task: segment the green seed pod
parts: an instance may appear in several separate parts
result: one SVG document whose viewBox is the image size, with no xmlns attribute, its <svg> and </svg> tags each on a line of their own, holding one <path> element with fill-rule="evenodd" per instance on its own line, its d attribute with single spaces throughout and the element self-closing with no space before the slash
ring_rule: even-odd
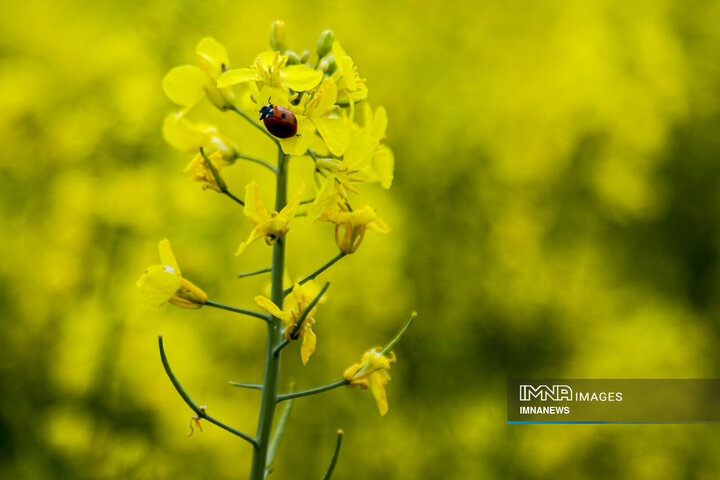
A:
<svg viewBox="0 0 720 480">
<path fill-rule="evenodd" d="M 332 30 L 325 30 L 320 36 L 318 40 L 317 47 L 317 53 L 319 58 L 321 58 L 328 54 L 331 51 L 335 38 L 334 34 Z"/>
<path fill-rule="evenodd" d="M 282 52 L 286 50 L 285 26 L 283 21 L 274 21 L 271 26 L 270 41 L 270 45 L 273 50 Z"/>
</svg>

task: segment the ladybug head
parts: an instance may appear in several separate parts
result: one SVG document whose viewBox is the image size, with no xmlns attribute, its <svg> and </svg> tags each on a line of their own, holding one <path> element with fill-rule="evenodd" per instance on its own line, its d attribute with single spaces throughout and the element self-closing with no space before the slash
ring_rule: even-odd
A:
<svg viewBox="0 0 720 480">
<path fill-rule="evenodd" d="M 273 115 L 273 107 L 275 107 L 271 104 L 262 107 L 259 112 L 260 114 L 260 120 L 262 120 Z"/>
</svg>

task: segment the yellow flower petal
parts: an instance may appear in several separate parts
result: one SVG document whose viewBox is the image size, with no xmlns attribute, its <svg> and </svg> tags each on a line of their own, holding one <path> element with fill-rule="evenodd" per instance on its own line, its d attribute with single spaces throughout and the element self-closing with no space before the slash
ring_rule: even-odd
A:
<svg viewBox="0 0 720 480">
<path fill-rule="evenodd" d="M 336 109 L 337 90 L 337 86 L 335 82 L 331 77 L 327 77 L 323 81 L 321 85 L 307 106 L 305 111 L 305 115 L 310 118 L 318 118 L 326 115 L 333 110 Z"/>
<path fill-rule="evenodd" d="M 278 138 L 283 151 L 285 154 L 290 155 L 301 156 L 305 154 L 315 136 L 315 129 L 313 122 L 309 121 L 306 117 L 300 115 L 296 116 L 298 122 L 298 128 L 297 133 L 295 136 L 283 139 L 284 138 Z"/>
<path fill-rule="evenodd" d="M 148 305 L 156 308 L 168 302 L 181 287 L 181 277 L 169 267 L 164 265 L 153 265 L 146 270 L 136 284 L 140 289 Z"/>
<path fill-rule="evenodd" d="M 172 267 L 177 275 L 181 275 L 178 263 L 175 257 L 170 245 L 169 240 L 164 239 L 160 241 L 158 246 L 159 250 L 159 255 L 161 263 L 164 265 Z"/>
<path fill-rule="evenodd" d="M 221 183 L 219 184 L 204 158 L 200 153 L 194 156 L 190 163 L 185 167 L 184 172 L 191 174 L 191 180 L 201 183 L 203 190 L 211 189 L 217 192 L 222 192 L 221 184 L 225 185 L 221 175 L 223 152 L 217 151 L 208 156 L 208 157 L 214 168 Z"/>
<path fill-rule="evenodd" d="M 374 115 L 372 115 L 371 110 L 368 104 L 366 104 L 366 115 L 368 133 L 379 141 L 385 137 L 388 122 L 387 115 L 385 108 L 381 106 L 377 108 Z"/>
<path fill-rule="evenodd" d="M 213 38 L 211 37 L 206 37 L 201 40 L 196 47 L 196 52 L 202 59 L 209 70 L 209 74 L 216 78 L 227 66 L 229 62 L 227 52 L 224 46 Z"/>
<path fill-rule="evenodd" d="M 269 214 L 263 204 L 260 196 L 258 184 L 254 180 L 246 186 L 245 205 L 243 211 L 246 216 L 256 225 L 265 221 L 269 218 Z"/>
<path fill-rule="evenodd" d="M 211 135 L 201 130 L 190 122 L 184 116 L 184 112 L 180 112 L 175 114 L 169 114 L 165 119 L 163 126 L 163 135 L 165 139 L 170 145 L 179 150 L 185 152 L 196 152 L 202 146 L 208 144 L 211 139 Z"/>
<path fill-rule="evenodd" d="M 247 247 L 249 245 L 253 242 L 265 236 L 265 232 L 262 229 L 255 227 L 251 232 L 247 240 L 241 243 L 235 253 L 236 256 L 241 255 Z"/>
<path fill-rule="evenodd" d="M 232 69 L 225 72 L 218 77 L 217 83 L 217 87 L 220 88 L 228 87 L 252 81 L 259 81 L 262 79 L 256 69 L 248 68 L 240 68 L 238 69 Z"/>
<path fill-rule="evenodd" d="M 164 91 L 170 100 L 179 105 L 184 106 L 191 106 L 197 103 L 205 94 L 204 86 L 209 80 L 207 75 L 201 68 L 191 65 L 184 65 L 172 69 L 163 77 L 162 86 Z"/>
<path fill-rule="evenodd" d="M 302 343 L 300 351 L 302 363 L 305 365 L 309 360 L 310 357 L 315 350 L 316 346 L 316 336 L 312 330 L 308 325 L 304 331 Z"/>
<path fill-rule="evenodd" d="M 312 121 L 318 132 L 322 137 L 331 153 L 337 156 L 342 156 L 345 152 L 348 146 L 350 138 L 350 132 L 349 127 L 344 120 L 340 118 L 322 117 L 312 119 Z"/>
<path fill-rule="evenodd" d="M 259 108 L 271 103 L 274 105 L 280 106 L 292 110 L 295 108 L 290 103 L 290 102 L 287 90 L 277 87 L 273 87 L 268 85 L 264 85 L 255 101 Z"/>
<path fill-rule="evenodd" d="M 339 59 L 343 58 L 347 55 L 345 51 L 341 45 L 339 41 L 335 40 L 332 47 L 333 56 L 337 59 Z"/>
<path fill-rule="evenodd" d="M 384 386 L 388 381 L 383 377 L 382 372 L 377 372 L 369 376 L 369 385 L 372 393 L 377 405 L 380 415 L 383 416 L 387 413 L 389 409 L 385 390 Z"/>
<path fill-rule="evenodd" d="M 312 89 L 323 79 L 323 72 L 317 71 L 306 65 L 292 65 L 280 71 L 280 76 L 282 85 L 298 92 Z"/>
<path fill-rule="evenodd" d="M 335 186 L 336 181 L 334 176 L 332 175 L 325 179 L 320 189 L 316 195 L 316 197 L 309 210 L 309 216 L 316 220 L 323 212 L 326 208 L 332 205 L 335 205 L 340 198 L 340 196 Z"/>
<path fill-rule="evenodd" d="M 388 189 L 391 187 L 394 177 L 394 156 L 392 150 L 385 145 L 381 145 L 372 157 L 371 164 L 373 170 L 376 174 L 380 183 L 383 188 Z"/>
<path fill-rule="evenodd" d="M 363 131 L 353 132 L 350 138 L 346 149 L 343 162 L 349 171 L 355 171 L 363 169 L 370 161 L 378 145 L 378 140 L 370 135 Z"/>
<path fill-rule="evenodd" d="M 290 314 L 279 309 L 271 300 L 263 296 L 259 295 L 254 298 L 256 304 L 268 312 L 272 315 L 285 321 L 291 318 Z"/>
<path fill-rule="evenodd" d="M 375 220 L 377 216 L 374 209 L 367 205 L 362 206 L 349 213 L 349 220 L 353 227 L 367 225 Z"/>
<path fill-rule="evenodd" d="M 372 229 L 381 233 L 389 233 L 391 230 L 389 226 L 381 219 L 380 218 L 376 218 L 375 220 L 367 224 L 367 228 L 368 228 Z"/>
<path fill-rule="evenodd" d="M 256 63 L 260 63 L 263 68 L 268 69 L 272 67 L 276 60 L 277 56 L 283 57 L 279 53 L 272 50 L 268 50 L 257 55 L 256 59 Z"/>
<path fill-rule="evenodd" d="M 357 89 L 357 82 L 355 76 L 354 68 L 354 64 L 351 58 L 346 55 L 340 59 L 338 63 L 339 67 L 343 74 L 343 78 L 345 85 L 346 91 L 353 91 Z"/>
<path fill-rule="evenodd" d="M 276 218 L 277 218 L 282 222 L 286 224 L 290 222 L 294 218 L 296 210 L 299 204 L 301 197 L 305 190 L 305 185 L 304 183 L 299 186 L 297 190 L 290 199 L 286 205 L 279 213 Z"/>
</svg>

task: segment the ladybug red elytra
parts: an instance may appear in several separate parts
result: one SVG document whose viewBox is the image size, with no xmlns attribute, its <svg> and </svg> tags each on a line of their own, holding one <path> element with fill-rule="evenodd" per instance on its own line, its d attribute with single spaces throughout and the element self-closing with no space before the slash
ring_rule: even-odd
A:
<svg viewBox="0 0 720 480">
<path fill-rule="evenodd" d="M 297 135 L 297 119 L 293 112 L 283 107 L 273 105 L 270 103 L 260 109 L 260 120 L 263 120 L 266 129 L 274 136 L 280 138 L 288 138 Z"/>
</svg>

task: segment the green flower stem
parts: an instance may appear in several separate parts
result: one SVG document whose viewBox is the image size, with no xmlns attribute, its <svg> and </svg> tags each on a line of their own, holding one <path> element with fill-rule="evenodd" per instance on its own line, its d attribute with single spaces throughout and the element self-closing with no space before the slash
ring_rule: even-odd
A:
<svg viewBox="0 0 720 480">
<path fill-rule="evenodd" d="M 184 389 L 174 374 L 170 366 L 164 350 L 163 339 L 162 335 L 158 336 L 161 360 L 165 370 L 173 385 L 181 397 L 185 402 L 195 413 L 199 418 L 204 419 L 247 441 L 257 448 L 257 443 L 255 439 L 221 422 L 207 414 L 204 407 L 198 407 Z"/>
<path fill-rule="evenodd" d="M 237 275 L 238 278 L 243 278 L 261 274 L 265 273 L 269 273 L 272 272 L 272 269 L 273 268 L 269 267 L 267 268 L 251 272 L 242 272 Z"/>
<path fill-rule="evenodd" d="M 222 191 L 223 195 L 224 194 L 240 205 L 243 206 L 245 205 L 244 201 L 243 201 L 236 197 L 231 193 L 227 190 Z"/>
<path fill-rule="evenodd" d="M 273 353 L 276 357 L 279 354 L 281 350 L 287 346 L 290 342 L 289 340 L 285 339 L 274 349 Z"/>
<path fill-rule="evenodd" d="M 299 202 L 299 205 L 303 205 L 313 203 L 316 199 L 317 198 L 313 198 L 305 200 Z"/>
<path fill-rule="evenodd" d="M 334 383 L 330 384 L 320 387 L 312 389 L 299 392 L 291 392 L 286 394 L 278 395 L 277 400 L 279 402 L 305 396 L 313 395 L 334 389 L 343 386 L 350 384 L 348 380 L 343 379 Z"/>
<path fill-rule="evenodd" d="M 310 149 L 309 148 L 305 154 L 310 156 L 314 163 L 317 163 L 318 159 L 314 150 Z"/>
<path fill-rule="evenodd" d="M 347 254 L 341 252 L 335 257 L 327 263 L 314 272 L 308 275 L 297 283 L 301 285 L 315 278 L 334 264 Z M 283 292 L 284 295 L 288 295 L 292 291 L 293 287 L 290 287 Z"/>
<path fill-rule="evenodd" d="M 228 189 L 226 184 L 213 164 L 209 159 L 206 154 L 203 147 L 200 147 L 200 152 L 206 164 L 210 170 L 221 192 L 242 206 L 244 206 L 244 202 L 238 198 L 233 195 Z"/>
<path fill-rule="evenodd" d="M 275 174 L 277 175 L 277 170 L 275 167 L 268 163 L 262 160 L 242 154 L 237 153 L 234 155 L 238 158 L 253 162 L 263 166 L 269 169 Z"/>
<path fill-rule="evenodd" d="M 251 389 L 262 390 L 263 386 L 258 384 L 247 384 L 238 382 L 230 381 L 229 383 L 234 386 L 239 387 Z"/>
<path fill-rule="evenodd" d="M 293 402 L 292 400 L 287 403 L 279 420 L 269 448 L 266 469 L 268 474 L 272 470 L 272 466 L 274 462 L 280 442 L 284 433 L 285 427 L 288 419 L 290 415 Z"/>
<path fill-rule="evenodd" d="M 391 350 L 398 341 L 403 337 L 410 327 L 414 321 L 417 316 L 417 312 L 412 312 L 411 316 L 404 326 L 386 346 L 382 350 L 379 355 L 384 355 Z"/>
<path fill-rule="evenodd" d="M 343 434 L 343 430 L 337 430 L 337 440 L 333 455 L 331 459 L 327 469 L 321 480 L 330 480 L 332 474 L 336 465 L 338 456 L 342 441 Z"/>
<path fill-rule="evenodd" d="M 256 128 L 261 131 L 273 141 L 278 147 L 281 150 L 280 144 L 277 138 L 273 136 L 270 132 L 268 132 L 266 128 L 258 123 L 248 115 L 244 112 L 235 106 L 232 106 L 230 109 L 240 115 L 251 124 Z"/>
<path fill-rule="evenodd" d="M 304 155 L 306 156 L 310 156 L 313 161 L 316 162 L 319 160 L 315 151 L 311 149 L 308 149 Z M 328 152 L 328 153 L 323 155 L 324 158 L 330 158 L 335 159 L 342 160 L 343 157 Z"/>
<path fill-rule="evenodd" d="M 274 350 L 282 342 L 282 320 L 272 315 L 268 322 L 266 354 L 262 396 L 256 439 L 251 468 L 250 480 L 264 480 L 266 473 L 266 469 L 272 425 L 277 399 L 277 394 L 280 360 L 279 355 L 274 355 Z M 285 258 L 285 243 L 286 237 L 281 237 L 274 243 L 271 279 L 271 300 L 279 309 L 283 308 L 284 301 L 283 282 Z M 278 146 L 278 162 L 276 188 L 276 198 L 275 211 L 280 211 L 287 205 L 287 168 L 288 159 L 277 142 Z"/>
<path fill-rule="evenodd" d="M 207 300 L 204 305 L 233 312 L 250 316 L 260 319 L 269 323 L 270 315 L 248 310 L 230 306 Z"/>
</svg>

